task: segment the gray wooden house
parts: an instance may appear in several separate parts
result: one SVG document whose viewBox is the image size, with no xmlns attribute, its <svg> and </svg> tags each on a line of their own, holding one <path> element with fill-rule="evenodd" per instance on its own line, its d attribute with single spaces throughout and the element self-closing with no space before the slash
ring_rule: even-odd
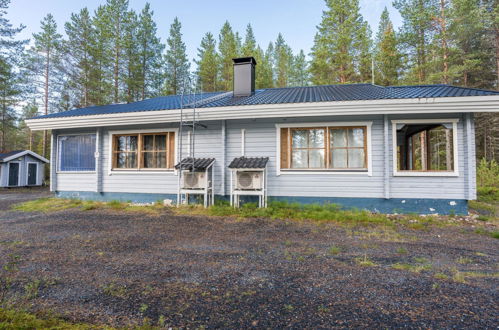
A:
<svg viewBox="0 0 499 330">
<path fill-rule="evenodd" d="M 255 90 L 254 83 L 256 64 L 252 57 L 234 60 L 234 91 L 159 97 L 132 103 L 89 107 L 37 117 L 26 122 L 32 130 L 52 130 L 52 150 L 51 189 L 57 196 L 76 198 L 106 200 L 116 199 L 143 202 L 161 199 L 174 203 L 180 201 L 185 191 L 228 200 L 235 193 L 255 194 L 269 199 L 295 201 L 303 203 L 337 203 L 345 206 L 384 212 L 467 213 L 467 201 L 476 199 L 474 112 L 499 112 L 499 92 L 446 85 L 430 85 L 385 87 L 369 84 L 355 84 L 277 88 Z M 243 164 L 252 164 L 252 159 L 266 159 L 265 168 L 228 168 L 233 159 L 247 157 Z M 193 161 L 187 172 L 174 166 L 188 157 Z M 196 169 L 196 158 L 214 160 L 204 168 Z"/>
<path fill-rule="evenodd" d="M 0 153 L 0 187 L 12 187 L 35 186 L 40 186 L 43 184 L 45 171 L 44 167 L 49 161 L 43 157 L 29 150 L 18 150 L 5 153 Z"/>
</svg>

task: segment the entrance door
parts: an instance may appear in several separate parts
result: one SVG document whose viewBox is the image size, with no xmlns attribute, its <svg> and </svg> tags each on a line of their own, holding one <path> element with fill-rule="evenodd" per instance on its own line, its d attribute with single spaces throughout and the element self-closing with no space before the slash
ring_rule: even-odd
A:
<svg viewBox="0 0 499 330">
<path fill-rule="evenodd" d="M 30 185 L 36 185 L 37 183 L 37 164 L 35 163 L 29 163 L 28 166 L 28 175 L 27 184 Z"/>
<path fill-rule="evenodd" d="M 19 184 L 19 163 L 9 163 L 9 178 L 8 185 L 11 186 L 18 186 Z"/>
</svg>

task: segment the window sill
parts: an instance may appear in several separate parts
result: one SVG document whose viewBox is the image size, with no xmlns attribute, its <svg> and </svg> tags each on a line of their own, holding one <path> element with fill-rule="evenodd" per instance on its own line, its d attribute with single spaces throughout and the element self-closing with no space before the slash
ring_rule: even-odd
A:
<svg viewBox="0 0 499 330">
<path fill-rule="evenodd" d="M 372 173 L 368 170 L 361 170 L 357 171 L 351 170 L 336 170 L 320 169 L 316 170 L 312 169 L 283 169 L 279 170 L 277 175 L 285 175 L 289 174 L 298 175 L 306 174 L 307 175 L 311 174 L 312 175 L 316 174 L 327 175 L 355 175 L 372 176 Z"/>
<path fill-rule="evenodd" d="M 393 174 L 394 177 L 458 177 L 460 173 L 456 172 L 440 172 L 436 171 L 432 172 L 430 171 L 426 172 L 408 171 L 404 172 L 396 171 Z"/>
<path fill-rule="evenodd" d="M 123 169 L 125 170 L 110 170 L 107 175 L 122 175 L 149 174 L 176 174 L 176 170 L 172 169 L 160 170 L 156 169 L 146 170 L 145 169 L 139 170 L 129 170 Z"/>
<path fill-rule="evenodd" d="M 97 172 L 95 171 L 56 171 L 56 174 L 94 174 Z"/>
</svg>

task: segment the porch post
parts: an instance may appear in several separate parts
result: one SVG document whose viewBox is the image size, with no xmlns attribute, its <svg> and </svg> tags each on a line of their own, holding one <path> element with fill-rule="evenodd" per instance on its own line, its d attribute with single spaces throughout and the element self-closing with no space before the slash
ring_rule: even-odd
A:
<svg viewBox="0 0 499 330">
<path fill-rule="evenodd" d="M 96 150 L 95 155 L 96 177 L 96 192 L 101 194 L 102 190 L 102 173 L 103 171 L 102 166 L 103 168 L 102 159 L 102 152 L 103 148 L 102 147 L 103 143 L 102 128 L 98 128 L 96 131 Z"/>
<path fill-rule="evenodd" d="M 51 147 L 50 168 L 50 191 L 52 192 L 56 192 L 57 190 L 57 168 L 56 170 L 57 164 L 57 131 L 52 129 L 51 134 Z"/>
</svg>

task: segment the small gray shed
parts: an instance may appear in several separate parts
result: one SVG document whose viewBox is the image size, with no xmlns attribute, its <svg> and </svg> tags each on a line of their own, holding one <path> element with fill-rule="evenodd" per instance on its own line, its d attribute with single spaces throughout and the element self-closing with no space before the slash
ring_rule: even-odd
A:
<svg viewBox="0 0 499 330">
<path fill-rule="evenodd" d="M 42 186 L 44 179 L 44 165 L 50 161 L 43 157 L 29 150 L 16 150 L 5 153 L 0 153 L 0 187 L 11 187 L 34 186 Z"/>
</svg>

